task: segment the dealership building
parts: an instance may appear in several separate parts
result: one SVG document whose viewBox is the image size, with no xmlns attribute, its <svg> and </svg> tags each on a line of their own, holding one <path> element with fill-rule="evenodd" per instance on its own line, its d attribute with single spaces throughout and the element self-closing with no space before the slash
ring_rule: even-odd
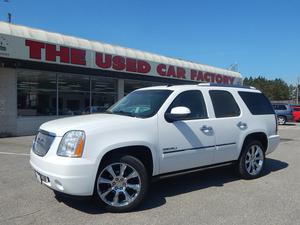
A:
<svg viewBox="0 0 300 225">
<path fill-rule="evenodd" d="M 19 135 L 28 135 L 35 134 L 41 123 L 54 119 L 67 116 L 79 115 L 103 111 L 119 99 L 134 90 L 141 87 L 172 84 L 182 84 L 207 82 L 238 85 L 242 83 L 241 73 L 183 60 L 177 59 L 132 49 L 74 37 L 32 28 L 0 22 L 0 136 Z"/>
</svg>

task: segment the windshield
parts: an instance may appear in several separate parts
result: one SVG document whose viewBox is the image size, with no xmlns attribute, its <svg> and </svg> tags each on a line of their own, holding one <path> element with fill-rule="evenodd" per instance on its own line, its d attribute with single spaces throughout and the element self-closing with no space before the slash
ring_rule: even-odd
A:
<svg viewBox="0 0 300 225">
<path fill-rule="evenodd" d="M 109 113 L 124 115 L 128 116 L 146 118 L 151 117 L 156 114 L 159 109 L 171 93 L 173 91 L 167 90 L 143 90 L 139 91 L 135 91 L 129 94 L 125 97 L 109 108 L 106 112 Z"/>
</svg>

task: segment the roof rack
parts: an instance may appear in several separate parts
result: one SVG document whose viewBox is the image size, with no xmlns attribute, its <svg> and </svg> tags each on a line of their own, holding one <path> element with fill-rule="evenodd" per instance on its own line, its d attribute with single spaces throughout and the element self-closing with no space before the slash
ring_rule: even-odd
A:
<svg viewBox="0 0 300 225">
<path fill-rule="evenodd" d="M 256 88 L 252 86 L 235 85 L 226 84 L 210 83 L 199 83 L 198 86 L 210 86 L 221 87 L 225 87 L 240 88 L 251 89 L 255 89 L 256 91 Z"/>
</svg>

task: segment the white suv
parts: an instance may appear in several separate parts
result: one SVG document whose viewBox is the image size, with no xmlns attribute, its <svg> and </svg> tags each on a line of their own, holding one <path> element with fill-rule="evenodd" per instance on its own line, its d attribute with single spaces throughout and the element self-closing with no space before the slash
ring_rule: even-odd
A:
<svg viewBox="0 0 300 225">
<path fill-rule="evenodd" d="M 105 209 L 114 212 L 121 212 L 133 209 L 145 198 L 151 177 L 159 177 L 176 173 L 235 163 L 241 176 L 247 179 L 255 178 L 261 175 L 265 160 L 265 156 L 275 150 L 280 141 L 277 131 L 276 117 L 269 101 L 261 92 L 253 88 L 224 86 L 205 84 L 193 85 L 163 86 L 139 89 L 129 94 L 110 108 L 104 113 L 59 119 L 45 123 L 41 126 L 32 147 L 30 161 L 39 181 L 59 193 L 83 196 L 94 196 Z"/>
</svg>

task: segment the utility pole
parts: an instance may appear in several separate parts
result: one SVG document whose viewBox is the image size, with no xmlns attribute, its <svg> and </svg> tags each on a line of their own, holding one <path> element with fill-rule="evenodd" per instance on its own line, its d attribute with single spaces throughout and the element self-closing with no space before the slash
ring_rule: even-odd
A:
<svg viewBox="0 0 300 225">
<path fill-rule="evenodd" d="M 12 15 L 9 11 L 9 13 L 7 13 L 7 22 L 10 23 L 12 22 Z M 4 0 L 5 3 L 9 3 L 11 1 L 9 0 Z"/>
<path fill-rule="evenodd" d="M 10 23 L 11 23 L 12 15 L 13 14 L 9 13 L 7 15 L 7 22 Z"/>
<path fill-rule="evenodd" d="M 297 77 L 297 81 L 296 92 L 296 103 L 298 106 L 299 102 L 299 91 L 300 77 Z"/>
</svg>

